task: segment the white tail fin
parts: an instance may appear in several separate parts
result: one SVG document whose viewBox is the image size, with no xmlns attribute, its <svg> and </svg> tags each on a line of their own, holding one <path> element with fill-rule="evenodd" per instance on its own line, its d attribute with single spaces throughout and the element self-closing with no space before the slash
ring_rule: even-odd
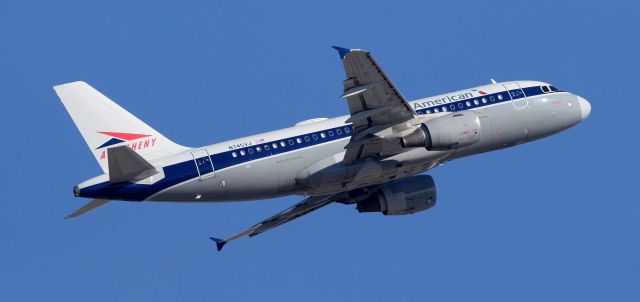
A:
<svg viewBox="0 0 640 302">
<path fill-rule="evenodd" d="M 55 90 L 104 172 L 108 173 L 107 147 L 112 147 L 120 145 L 127 145 L 148 161 L 187 150 L 187 148 L 174 143 L 96 90 L 85 82 L 79 81 L 55 86 Z"/>
</svg>

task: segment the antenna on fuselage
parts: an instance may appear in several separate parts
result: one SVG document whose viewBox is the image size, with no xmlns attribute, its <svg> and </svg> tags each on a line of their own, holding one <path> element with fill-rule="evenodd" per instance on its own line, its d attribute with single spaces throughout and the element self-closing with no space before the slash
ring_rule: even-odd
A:
<svg viewBox="0 0 640 302">
<path fill-rule="evenodd" d="M 497 84 L 497 83 L 493 78 L 489 79 L 491 80 L 492 84 Z"/>
</svg>

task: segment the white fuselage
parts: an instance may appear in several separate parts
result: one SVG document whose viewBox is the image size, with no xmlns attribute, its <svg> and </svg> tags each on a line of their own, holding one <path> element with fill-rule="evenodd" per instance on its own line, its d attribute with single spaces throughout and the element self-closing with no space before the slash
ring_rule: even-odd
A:
<svg viewBox="0 0 640 302">
<path fill-rule="evenodd" d="M 550 85 L 542 82 L 520 81 L 507 83 L 498 83 L 417 100 L 410 102 L 414 110 L 426 120 L 448 114 L 453 111 L 472 110 L 479 115 L 482 128 L 479 142 L 468 147 L 450 151 L 428 151 L 424 148 L 416 148 L 377 160 L 365 159 L 346 165 L 341 163 L 344 156 L 344 148 L 351 138 L 351 125 L 345 122 L 349 116 L 303 122 L 293 127 L 241 138 L 193 149 L 173 155 L 153 160 L 154 166 L 163 167 L 162 173 L 136 183 L 116 186 L 108 185 L 108 175 L 96 177 L 79 185 L 79 196 L 86 197 L 133 200 L 176 201 L 223 201 L 261 199 L 291 194 L 319 195 L 347 191 L 421 173 L 452 159 L 512 146 L 557 133 L 578 123 L 585 117 L 585 109 L 580 107 L 584 99 L 567 92 L 544 92 L 541 87 Z M 513 93 L 509 85 L 518 85 L 523 94 Z"/>
</svg>

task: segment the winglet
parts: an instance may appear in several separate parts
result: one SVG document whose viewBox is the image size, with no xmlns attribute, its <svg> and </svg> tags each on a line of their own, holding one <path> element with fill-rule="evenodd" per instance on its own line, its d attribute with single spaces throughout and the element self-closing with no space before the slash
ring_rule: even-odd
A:
<svg viewBox="0 0 640 302">
<path fill-rule="evenodd" d="M 217 249 L 219 251 L 221 251 L 224 246 L 227 242 L 227 241 L 220 239 L 212 237 L 209 238 L 216 243 Z"/>
<path fill-rule="evenodd" d="M 345 59 L 343 58 L 352 50 L 345 48 L 336 46 L 332 46 L 332 48 L 336 49 L 338 52 L 341 59 Z"/>
</svg>

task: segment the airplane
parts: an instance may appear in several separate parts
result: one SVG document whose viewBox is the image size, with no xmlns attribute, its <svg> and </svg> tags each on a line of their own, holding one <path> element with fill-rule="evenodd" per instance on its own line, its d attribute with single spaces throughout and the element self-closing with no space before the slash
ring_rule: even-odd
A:
<svg viewBox="0 0 640 302">
<path fill-rule="evenodd" d="M 334 118 L 317 118 L 301 121 L 291 127 L 196 148 L 185 147 L 173 142 L 81 80 L 53 87 L 104 172 L 73 187 L 75 197 L 92 198 L 90 202 L 67 217 L 76 217 L 114 200 L 133 201 L 211 202 L 267 199 L 288 195 L 300 195 L 305 197 L 301 202 L 243 231 L 224 239 L 212 237 L 219 252 L 226 243 L 245 236 L 253 237 L 333 203 L 355 205 L 358 212 L 377 212 L 387 215 L 404 215 L 425 211 L 436 204 L 436 187 L 432 177 L 423 173 L 454 159 L 511 147 L 556 134 L 577 124 L 589 116 L 592 107 L 586 99 L 544 82 L 534 81 L 497 82 L 492 79 L 491 84 L 410 101 L 404 97 L 368 51 L 333 46 L 338 52 L 346 74 L 343 93 L 339 98 L 346 100 L 350 114 Z"/>
</svg>

